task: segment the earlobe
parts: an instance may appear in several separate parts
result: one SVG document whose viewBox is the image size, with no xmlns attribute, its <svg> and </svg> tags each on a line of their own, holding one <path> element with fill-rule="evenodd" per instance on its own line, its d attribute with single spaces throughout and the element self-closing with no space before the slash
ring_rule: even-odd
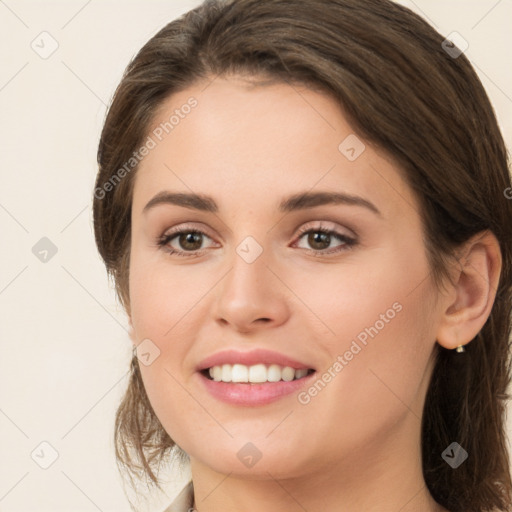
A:
<svg viewBox="0 0 512 512">
<path fill-rule="evenodd" d="M 469 343 L 480 331 L 489 317 L 496 295 L 502 263 L 501 253 L 498 242 L 494 234 L 489 231 L 477 234 L 465 243 L 458 259 L 459 265 L 453 282 L 450 286 L 452 291 L 447 298 L 444 311 L 438 330 L 436 339 L 441 346 L 450 349 Z"/>
</svg>

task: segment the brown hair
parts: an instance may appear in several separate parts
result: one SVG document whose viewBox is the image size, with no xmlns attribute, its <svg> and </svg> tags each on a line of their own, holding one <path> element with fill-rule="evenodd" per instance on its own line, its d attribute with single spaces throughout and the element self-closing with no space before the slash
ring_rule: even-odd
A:
<svg viewBox="0 0 512 512">
<path fill-rule="evenodd" d="M 146 43 L 128 66 L 108 111 L 98 150 L 99 169 L 93 203 L 96 242 L 123 305 L 129 313 L 128 269 L 130 250 L 130 218 L 135 167 L 113 186 L 105 186 L 144 140 L 157 110 L 165 99 L 202 79 L 237 74 L 274 81 L 303 85 L 326 92 L 339 103 L 357 135 L 385 151 L 398 164 L 420 205 L 426 248 L 435 284 L 441 283 L 457 247 L 474 235 L 490 229 L 499 241 L 503 264 L 495 302 L 484 327 L 461 355 L 436 344 L 436 361 L 425 403 L 422 426 L 422 461 L 425 481 L 434 499 L 452 512 L 510 510 L 512 489 L 505 430 L 506 392 L 511 373 L 509 353 L 512 300 L 512 202 L 504 197 L 511 184 L 505 146 L 491 104 L 467 57 L 450 54 L 443 45 L 444 38 L 415 13 L 388 0 L 209 0 L 168 24 Z M 158 485 L 156 466 L 178 446 L 167 435 L 151 407 L 141 379 L 137 360 L 133 359 L 131 381 L 116 416 L 116 453 L 119 465 L 132 474 L 142 474 Z M 468 460 L 453 470 L 440 455 L 454 440 L 469 453 Z"/>
</svg>

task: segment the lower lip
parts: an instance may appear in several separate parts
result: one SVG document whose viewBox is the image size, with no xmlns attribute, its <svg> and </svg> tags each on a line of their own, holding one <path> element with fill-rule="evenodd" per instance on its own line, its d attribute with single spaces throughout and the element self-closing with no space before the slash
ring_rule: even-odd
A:
<svg viewBox="0 0 512 512">
<path fill-rule="evenodd" d="M 228 383 L 220 381 L 214 381 L 209 379 L 199 372 L 198 374 L 204 385 L 211 395 L 222 401 L 233 405 L 252 406 L 265 405 L 276 401 L 299 390 L 309 383 L 314 376 L 316 371 L 307 376 L 296 380 L 285 382 L 287 381 L 269 382 L 259 384 L 241 383 Z"/>
</svg>

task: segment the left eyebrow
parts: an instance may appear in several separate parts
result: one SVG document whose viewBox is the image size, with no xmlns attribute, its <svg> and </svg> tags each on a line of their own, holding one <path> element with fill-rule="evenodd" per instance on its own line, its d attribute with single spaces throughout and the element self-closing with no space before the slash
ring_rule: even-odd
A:
<svg viewBox="0 0 512 512">
<path fill-rule="evenodd" d="M 345 193 L 333 192 L 301 192 L 283 199 L 279 205 L 279 212 L 289 212 L 312 208 L 323 205 L 334 204 L 342 204 L 363 207 L 371 211 L 377 215 L 382 216 L 381 212 L 373 203 L 362 197 Z M 203 194 L 162 191 L 153 197 L 146 205 L 143 210 L 143 213 L 156 206 L 162 204 L 171 204 L 201 211 L 216 213 L 219 211 L 219 207 L 213 198 Z"/>
<path fill-rule="evenodd" d="M 379 216 L 382 216 L 380 210 L 371 202 L 359 196 L 345 193 L 333 192 L 302 192 L 291 196 L 281 202 L 279 208 L 280 212 L 289 212 L 316 207 L 317 206 L 332 204 L 341 204 L 364 207 L 368 209 Z"/>
</svg>

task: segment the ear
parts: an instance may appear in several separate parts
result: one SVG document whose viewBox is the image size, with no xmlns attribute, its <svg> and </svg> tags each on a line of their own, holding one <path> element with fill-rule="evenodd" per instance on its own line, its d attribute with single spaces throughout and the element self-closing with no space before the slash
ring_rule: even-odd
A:
<svg viewBox="0 0 512 512">
<path fill-rule="evenodd" d="M 494 234 L 488 230 L 476 235 L 466 242 L 459 253 L 457 269 L 453 273 L 454 278 L 452 283 L 448 285 L 449 291 L 445 298 L 443 315 L 437 333 L 437 341 L 441 346 L 450 349 L 469 343 L 480 331 L 489 317 L 496 295 L 502 264 L 502 259 L 499 244 Z"/>
</svg>

